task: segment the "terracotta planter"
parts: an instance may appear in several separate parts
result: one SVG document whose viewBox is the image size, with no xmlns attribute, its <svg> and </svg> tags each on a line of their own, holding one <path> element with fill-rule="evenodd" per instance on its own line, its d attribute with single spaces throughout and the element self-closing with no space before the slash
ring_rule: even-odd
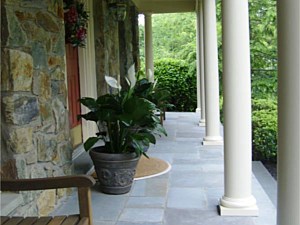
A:
<svg viewBox="0 0 300 225">
<path fill-rule="evenodd" d="M 99 188 L 101 192 L 109 194 L 116 194 L 114 195 L 127 193 L 130 191 L 133 181 L 136 169 L 138 163 L 139 157 L 137 157 L 135 153 L 122 154 L 118 154 L 106 153 L 105 152 L 103 147 L 95 147 L 97 148 L 92 148 L 89 152 L 94 164 L 99 183 Z"/>
</svg>

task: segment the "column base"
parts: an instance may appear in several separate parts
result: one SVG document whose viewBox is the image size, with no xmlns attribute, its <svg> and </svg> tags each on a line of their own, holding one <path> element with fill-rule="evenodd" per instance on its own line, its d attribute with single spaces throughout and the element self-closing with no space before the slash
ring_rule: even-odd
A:
<svg viewBox="0 0 300 225">
<path fill-rule="evenodd" d="M 223 142 L 223 138 L 220 136 L 206 136 L 208 137 L 204 137 L 202 144 L 205 145 L 211 145 L 220 146 L 224 144 Z"/>
<path fill-rule="evenodd" d="M 245 198 L 238 199 L 234 198 L 231 198 L 223 196 L 220 200 L 219 208 L 220 210 L 220 215 L 223 216 L 257 216 L 259 215 L 259 211 L 256 203 L 256 199 L 252 196 Z"/>
<path fill-rule="evenodd" d="M 195 112 L 200 114 L 201 112 L 201 108 L 196 108 L 196 111 Z"/>
<path fill-rule="evenodd" d="M 206 125 L 206 123 L 204 119 L 201 119 L 199 122 L 199 126 L 201 127 L 205 127 Z"/>
<path fill-rule="evenodd" d="M 259 211 L 257 206 L 256 205 L 254 206 L 242 208 L 228 208 L 220 205 L 218 206 L 219 210 L 221 216 L 257 216 L 259 215 Z"/>
</svg>

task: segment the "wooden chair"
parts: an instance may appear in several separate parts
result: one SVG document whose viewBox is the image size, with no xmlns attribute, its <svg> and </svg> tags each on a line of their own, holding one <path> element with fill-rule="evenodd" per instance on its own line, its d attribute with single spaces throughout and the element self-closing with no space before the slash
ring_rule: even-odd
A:
<svg viewBox="0 0 300 225">
<path fill-rule="evenodd" d="M 49 178 L 25 179 L 10 180 L 1 179 L 1 191 L 25 191 L 38 190 L 53 189 L 64 188 L 77 187 L 78 191 L 79 209 L 79 215 L 74 215 L 66 216 L 66 215 L 51 217 L 15 217 L 1 216 L 1 225 L 33 225 L 31 224 L 40 225 L 92 225 L 91 191 L 90 192 L 90 187 L 94 185 L 95 181 L 92 177 L 84 175 L 53 177 Z"/>
</svg>

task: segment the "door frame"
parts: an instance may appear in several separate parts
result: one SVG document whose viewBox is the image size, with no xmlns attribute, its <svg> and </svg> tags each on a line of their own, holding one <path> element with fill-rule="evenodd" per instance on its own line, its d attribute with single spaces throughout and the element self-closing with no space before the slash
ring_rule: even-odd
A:
<svg viewBox="0 0 300 225">
<path fill-rule="evenodd" d="M 88 29 L 87 32 L 86 47 L 78 49 L 79 68 L 80 80 L 80 97 L 88 97 L 97 98 L 97 87 L 96 74 L 95 51 L 94 31 L 93 10 L 93 0 L 85 0 L 86 9 L 89 13 Z M 97 132 L 97 127 L 94 122 L 82 120 L 82 130 L 83 142 L 89 137 L 94 136 Z M 81 113 L 87 113 L 88 111 L 87 107 L 81 106 Z"/>
</svg>

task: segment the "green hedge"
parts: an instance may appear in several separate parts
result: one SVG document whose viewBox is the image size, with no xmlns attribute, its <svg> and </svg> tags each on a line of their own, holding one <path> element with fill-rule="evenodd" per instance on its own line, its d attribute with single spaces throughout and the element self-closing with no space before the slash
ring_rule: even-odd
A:
<svg viewBox="0 0 300 225">
<path fill-rule="evenodd" d="M 253 160 L 271 161 L 276 162 L 277 160 L 277 105 L 276 101 L 267 99 L 257 99 L 252 101 L 252 122 L 253 156 Z"/>
<path fill-rule="evenodd" d="M 195 111 L 197 103 L 197 98 L 196 93 L 197 95 L 196 84 L 196 77 L 195 70 L 191 69 L 189 64 L 182 60 L 165 58 L 167 59 L 161 59 L 154 62 L 155 72 L 155 79 L 158 80 L 157 84 L 158 86 L 167 90 L 171 93 L 170 103 L 174 105 L 174 107 L 167 110 L 176 111 L 183 111 L 187 112 L 191 111 Z"/>
<path fill-rule="evenodd" d="M 270 99 L 253 99 L 252 102 L 252 111 L 260 111 L 260 110 L 275 111 L 273 110 L 277 111 L 277 104 L 276 100 Z"/>
</svg>

